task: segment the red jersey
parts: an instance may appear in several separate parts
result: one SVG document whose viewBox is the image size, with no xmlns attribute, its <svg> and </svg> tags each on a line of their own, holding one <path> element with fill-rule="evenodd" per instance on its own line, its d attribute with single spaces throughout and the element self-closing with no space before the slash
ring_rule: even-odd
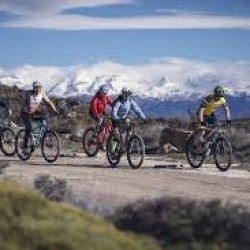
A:
<svg viewBox="0 0 250 250">
<path fill-rule="evenodd" d="M 90 103 L 90 109 L 93 115 L 97 117 L 99 117 L 105 114 L 105 110 L 107 104 L 108 105 L 112 107 L 113 103 L 112 99 L 107 95 L 102 95 L 104 94 L 97 93 L 93 98 Z"/>
</svg>

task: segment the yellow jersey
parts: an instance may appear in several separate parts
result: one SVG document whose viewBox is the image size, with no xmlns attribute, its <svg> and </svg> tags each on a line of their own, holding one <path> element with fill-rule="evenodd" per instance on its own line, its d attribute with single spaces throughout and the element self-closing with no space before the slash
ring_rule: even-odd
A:
<svg viewBox="0 0 250 250">
<path fill-rule="evenodd" d="M 214 95 L 213 94 L 209 94 L 204 100 L 201 105 L 201 108 L 205 108 L 204 113 L 205 116 L 210 116 L 215 112 L 217 108 L 222 107 L 220 106 L 226 107 L 227 105 L 226 99 L 223 97 L 218 98 L 220 99 L 215 99 Z"/>
</svg>

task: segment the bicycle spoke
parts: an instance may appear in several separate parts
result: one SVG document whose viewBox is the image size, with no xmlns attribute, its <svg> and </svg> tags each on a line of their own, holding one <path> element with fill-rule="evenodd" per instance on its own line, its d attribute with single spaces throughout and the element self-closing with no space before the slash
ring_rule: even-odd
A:
<svg viewBox="0 0 250 250">
<path fill-rule="evenodd" d="M 9 128 L 3 128 L 0 135 L 1 137 L 0 146 L 2 150 L 3 153 L 7 156 L 13 156 L 15 153 L 15 134 L 13 130 Z"/>
<path fill-rule="evenodd" d="M 195 133 L 188 139 L 186 146 L 186 152 L 187 160 L 190 165 L 195 168 L 199 168 L 202 164 L 205 158 L 206 150 L 205 145 L 198 139 L 199 134 Z M 197 136 L 198 138 L 196 138 Z"/>
<path fill-rule="evenodd" d="M 30 146 L 31 148 L 30 141 L 31 140 L 28 140 L 27 147 L 24 147 L 24 139 L 26 134 L 26 130 L 20 130 L 17 135 L 15 145 L 16 151 L 19 158 L 24 161 L 29 159 L 31 155 L 31 151 Z"/>
<path fill-rule="evenodd" d="M 224 171 L 228 170 L 229 166 L 230 167 L 232 159 L 232 150 L 230 142 L 225 138 L 222 138 L 222 137 L 218 139 L 215 144 L 215 154 L 214 154 L 216 166 L 217 166 L 219 170 Z"/>
<path fill-rule="evenodd" d="M 85 152 L 89 157 L 93 157 L 94 156 L 98 153 L 99 147 L 98 139 L 95 135 L 95 129 L 93 128 L 88 128 L 85 132 L 83 136 L 82 142 L 83 144 L 83 148 Z"/>
<path fill-rule="evenodd" d="M 139 168 L 142 164 L 144 159 L 145 153 L 145 147 L 143 139 L 138 135 L 136 134 L 130 138 L 129 147 L 127 153 L 128 160 L 131 167 L 134 168 Z"/>
<path fill-rule="evenodd" d="M 57 134 L 53 131 L 50 130 L 46 132 L 42 140 L 41 149 L 42 149 L 42 153 L 46 161 L 50 162 L 54 162 L 58 157 L 59 156 L 60 144 L 59 138 Z"/>
</svg>

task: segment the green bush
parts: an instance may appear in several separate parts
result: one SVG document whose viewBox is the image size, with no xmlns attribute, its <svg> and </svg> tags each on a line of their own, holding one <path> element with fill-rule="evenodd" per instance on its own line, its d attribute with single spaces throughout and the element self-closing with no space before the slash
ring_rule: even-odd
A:
<svg viewBox="0 0 250 250">
<path fill-rule="evenodd" d="M 119 229 L 126 230 L 149 235 L 154 237 L 160 241 L 164 249 L 242 249 L 249 249 L 250 243 L 250 214 L 243 208 L 239 206 L 228 205 L 222 206 L 219 201 L 203 202 L 197 203 L 193 201 L 185 201 L 177 198 L 169 199 L 164 198 L 149 202 L 141 201 L 134 204 L 128 205 L 118 210 L 111 219 Z"/>
<path fill-rule="evenodd" d="M 25 190 L 16 183 L 6 182 L 1 181 L 0 184 L 0 241 L 0 250 L 59 250 L 93 250 L 97 249 L 104 250 L 130 250 L 159 249 L 155 241 L 148 238 L 120 232 L 103 219 L 86 212 L 81 211 L 67 205 L 50 202 L 36 193 Z"/>
</svg>

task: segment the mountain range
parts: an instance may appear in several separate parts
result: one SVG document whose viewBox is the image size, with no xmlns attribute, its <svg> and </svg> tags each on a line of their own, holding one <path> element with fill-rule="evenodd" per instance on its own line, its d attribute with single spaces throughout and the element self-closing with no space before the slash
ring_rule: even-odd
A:
<svg viewBox="0 0 250 250">
<path fill-rule="evenodd" d="M 110 94 L 116 96 L 124 86 L 132 90 L 134 94 L 134 97 L 148 116 L 161 117 L 188 117 L 188 109 L 193 111 L 197 110 L 202 98 L 208 94 L 216 85 L 220 84 L 225 86 L 228 102 L 232 110 L 233 117 L 237 118 L 250 117 L 250 84 L 235 82 L 215 74 L 204 74 L 198 77 L 187 79 L 184 81 L 174 81 L 165 76 L 160 77 L 154 81 L 145 79 L 137 79 L 123 75 L 107 75 L 97 76 L 91 81 L 87 79 L 70 77 L 61 79 L 57 82 L 48 84 L 44 84 L 47 93 L 52 96 L 67 97 L 74 97 L 84 102 L 88 102 L 90 98 L 99 88 L 103 84 L 107 85 L 110 89 Z M 28 82 L 21 78 L 14 75 L 9 74 L 7 75 L 0 75 L 0 84 L 10 86 L 16 86 L 23 89 L 27 89 L 31 88 L 32 81 Z"/>
</svg>

